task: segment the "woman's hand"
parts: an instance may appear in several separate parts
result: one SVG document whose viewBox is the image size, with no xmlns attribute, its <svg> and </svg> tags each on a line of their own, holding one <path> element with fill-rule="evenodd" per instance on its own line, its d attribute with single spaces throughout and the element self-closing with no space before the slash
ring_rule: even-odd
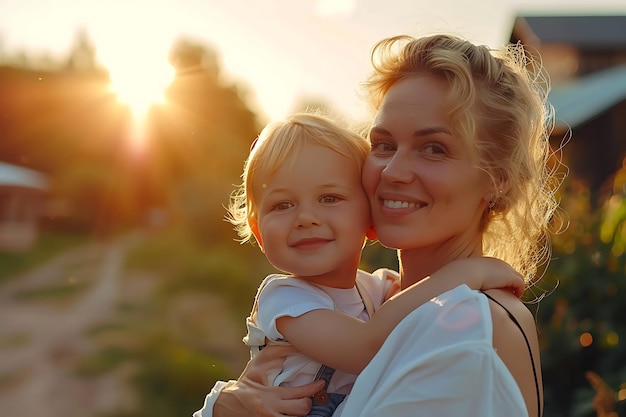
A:
<svg viewBox="0 0 626 417">
<path fill-rule="evenodd" d="M 507 289 L 514 293 L 518 298 L 521 297 L 525 289 L 525 284 L 522 276 L 507 263 L 497 258 L 484 256 L 482 257 L 476 257 L 462 258 L 452 261 L 441 268 L 437 273 L 445 273 L 452 277 L 462 277 L 463 281 L 472 289 L 485 291 L 491 289 Z"/>
<path fill-rule="evenodd" d="M 268 386 L 274 378 L 281 371 L 284 358 L 297 352 L 293 346 L 267 346 L 256 355 L 247 365 L 239 379 L 225 387 L 220 394 L 213 408 L 213 417 L 231 417 L 248 416 L 252 417 L 303 416 L 307 415 L 311 408 L 312 403 L 310 398 L 324 387 L 324 381 L 322 380 L 298 387 L 276 387 Z"/>
</svg>

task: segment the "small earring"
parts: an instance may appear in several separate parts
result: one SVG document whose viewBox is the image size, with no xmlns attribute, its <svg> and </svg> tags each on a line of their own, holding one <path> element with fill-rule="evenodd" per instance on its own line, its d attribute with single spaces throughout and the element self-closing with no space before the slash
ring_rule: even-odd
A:
<svg viewBox="0 0 626 417">
<path fill-rule="evenodd" d="M 496 195 L 492 194 L 489 201 L 488 205 L 488 209 L 491 210 L 495 207 L 495 196 Z"/>
</svg>

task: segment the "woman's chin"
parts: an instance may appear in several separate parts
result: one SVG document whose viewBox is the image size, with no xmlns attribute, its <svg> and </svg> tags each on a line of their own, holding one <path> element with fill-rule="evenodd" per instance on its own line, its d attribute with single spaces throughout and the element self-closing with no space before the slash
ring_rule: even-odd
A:
<svg viewBox="0 0 626 417">
<path fill-rule="evenodd" d="M 378 238 L 378 242 L 383 246 L 387 248 L 394 249 L 403 249 L 411 246 L 411 240 L 407 235 L 406 237 L 406 232 L 402 233 L 397 233 L 400 231 L 382 231 L 377 229 Z"/>
</svg>

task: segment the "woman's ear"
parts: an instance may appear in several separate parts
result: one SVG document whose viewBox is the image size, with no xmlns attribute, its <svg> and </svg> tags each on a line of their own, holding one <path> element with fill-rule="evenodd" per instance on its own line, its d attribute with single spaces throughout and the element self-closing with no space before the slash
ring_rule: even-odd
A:
<svg viewBox="0 0 626 417">
<path fill-rule="evenodd" d="M 501 178 L 491 180 L 491 185 L 485 190 L 485 194 L 483 195 L 483 199 L 487 204 L 488 206 L 496 203 L 508 192 L 509 188 L 509 182 L 502 178 Z"/>
<path fill-rule="evenodd" d="M 366 237 L 370 240 L 375 241 L 377 240 L 377 232 L 373 224 L 368 229 L 366 233 Z"/>
<path fill-rule="evenodd" d="M 489 191 L 491 192 L 484 194 L 482 199 L 488 204 L 486 205 L 488 205 L 495 201 L 495 194 L 493 191 Z"/>
<path fill-rule="evenodd" d="M 259 246 L 260 250 L 264 253 L 263 244 L 257 221 L 253 218 L 249 218 L 248 221 L 249 226 Z"/>
</svg>

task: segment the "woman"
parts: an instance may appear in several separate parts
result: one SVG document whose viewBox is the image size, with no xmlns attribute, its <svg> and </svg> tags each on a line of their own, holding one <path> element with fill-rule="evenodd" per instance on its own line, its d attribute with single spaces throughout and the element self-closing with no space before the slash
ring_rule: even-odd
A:
<svg viewBox="0 0 626 417">
<path fill-rule="evenodd" d="M 549 261 L 548 227 L 556 207 L 554 193 L 559 183 L 547 164 L 551 154 L 547 139 L 551 121 L 545 97 L 548 91 L 538 75 L 527 71 L 526 53 L 519 44 L 499 54 L 447 34 L 422 38 L 396 37 L 379 41 L 372 50 L 373 73 L 364 85 L 375 114 L 369 134 L 372 148 L 363 168 L 363 184 L 369 199 L 379 241 L 385 246 L 398 249 L 402 288 L 406 288 L 454 259 L 488 255 L 505 260 L 524 275 L 529 285 L 536 280 L 537 267 Z M 533 317 L 523 304 L 509 293 L 493 289 L 486 294 L 467 291 L 462 285 L 414 311 L 402 321 L 357 380 L 343 413 L 347 416 L 402 416 L 412 412 L 419 415 L 526 415 L 538 417 L 542 414 L 542 391 L 538 343 Z M 298 388 L 264 388 L 265 372 L 280 362 L 283 351 L 265 353 L 269 363 L 253 362 L 238 382 L 231 382 L 218 398 L 212 413 L 216 417 L 243 415 L 305 415 L 310 407 L 309 397 L 320 388 L 311 384 Z"/>
</svg>

